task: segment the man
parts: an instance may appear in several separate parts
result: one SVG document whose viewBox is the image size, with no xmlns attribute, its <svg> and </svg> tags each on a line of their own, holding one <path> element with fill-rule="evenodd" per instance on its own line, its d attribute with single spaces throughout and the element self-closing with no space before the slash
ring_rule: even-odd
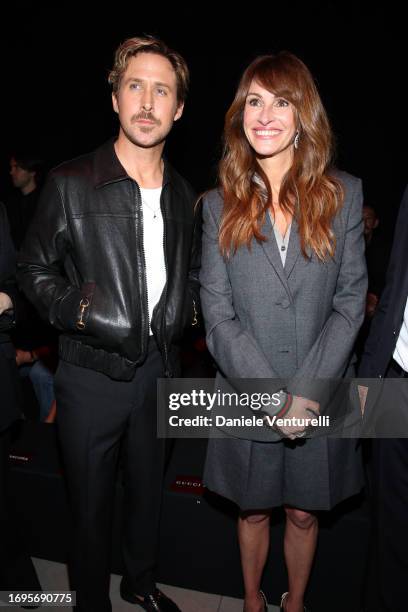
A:
<svg viewBox="0 0 408 612">
<path fill-rule="evenodd" d="M 27 294 L 56 327 L 63 331 L 60 343 L 60 363 L 56 380 L 59 431 L 74 517 L 75 543 L 71 565 L 72 585 L 77 592 L 77 609 L 98 612 L 110 610 L 109 583 L 111 522 L 119 444 L 122 440 L 124 455 L 124 501 L 123 556 L 125 571 L 121 586 L 121 597 L 150 611 L 165 612 L 179 609 L 155 587 L 155 575 L 164 456 L 164 441 L 156 438 L 156 378 L 174 375 L 177 371 L 177 347 L 184 329 L 195 321 L 198 288 L 197 249 L 194 215 L 195 195 L 190 187 L 162 156 L 165 140 L 174 122 L 182 116 L 189 74 L 184 59 L 156 38 L 130 38 L 118 48 L 109 80 L 113 87 L 112 102 L 120 122 L 119 136 L 93 153 L 64 164 L 51 172 L 37 214 L 20 256 L 20 282 Z"/>
<path fill-rule="evenodd" d="M 55 403 L 53 377 L 51 365 L 53 360 L 52 356 L 56 351 L 57 340 L 55 332 L 49 325 L 42 322 L 32 306 L 27 302 L 24 308 L 24 318 L 20 318 L 18 329 L 13 330 L 12 339 L 16 349 L 16 360 L 19 367 L 19 375 L 23 378 L 30 378 L 39 407 L 39 416 L 41 421 L 45 421 Z M 44 162 L 34 153 L 20 151 L 14 153 L 10 160 L 10 174 L 15 191 L 6 202 L 7 213 L 9 220 L 11 233 L 15 248 L 19 250 L 37 209 L 40 190 L 39 186 Z"/>
<path fill-rule="evenodd" d="M 395 612 L 401 612 L 407 610 L 408 594 L 407 574 L 408 570 L 408 405 L 408 349 L 408 191 L 407 187 L 400 207 L 385 287 L 372 322 L 370 333 L 365 347 L 359 372 L 359 377 L 380 379 L 387 377 L 379 394 L 375 384 L 369 385 L 365 414 L 371 430 L 375 436 L 372 447 L 372 483 L 375 518 L 375 574 L 371 582 L 379 592 L 375 594 L 375 600 L 368 609 Z"/>
<path fill-rule="evenodd" d="M 16 250 L 19 250 L 37 207 L 39 193 L 38 184 L 43 166 L 43 162 L 35 155 L 30 153 L 18 152 L 13 155 L 10 160 L 10 174 L 13 185 L 18 191 L 6 204 L 10 225 L 11 233 Z"/>
</svg>

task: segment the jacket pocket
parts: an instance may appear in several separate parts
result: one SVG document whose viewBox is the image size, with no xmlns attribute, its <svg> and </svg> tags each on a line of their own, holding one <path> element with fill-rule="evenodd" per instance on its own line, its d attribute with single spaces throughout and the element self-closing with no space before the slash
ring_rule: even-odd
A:
<svg viewBox="0 0 408 612">
<path fill-rule="evenodd" d="M 95 282 L 89 282 L 83 284 L 81 288 L 81 299 L 78 306 L 77 316 L 75 324 L 78 331 L 86 331 L 86 328 L 89 317 L 89 313 L 91 308 L 95 290 Z"/>
</svg>

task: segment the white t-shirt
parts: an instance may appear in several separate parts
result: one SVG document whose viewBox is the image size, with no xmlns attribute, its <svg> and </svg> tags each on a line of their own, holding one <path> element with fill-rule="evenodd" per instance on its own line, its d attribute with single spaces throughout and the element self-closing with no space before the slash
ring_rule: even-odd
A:
<svg viewBox="0 0 408 612">
<path fill-rule="evenodd" d="M 148 300 L 149 324 L 150 326 L 153 310 L 159 300 L 166 283 L 166 272 L 164 254 L 164 232 L 163 219 L 160 207 L 160 199 L 162 188 L 149 189 L 140 188 L 142 200 L 143 222 L 143 240 L 146 268 L 146 273 Z"/>
</svg>

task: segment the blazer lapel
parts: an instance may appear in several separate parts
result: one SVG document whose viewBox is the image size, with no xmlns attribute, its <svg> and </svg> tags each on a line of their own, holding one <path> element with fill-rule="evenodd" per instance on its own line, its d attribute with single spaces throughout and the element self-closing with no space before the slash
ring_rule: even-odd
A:
<svg viewBox="0 0 408 612">
<path fill-rule="evenodd" d="M 298 258 L 301 253 L 300 241 L 298 231 L 298 224 L 295 218 L 293 216 L 292 221 L 290 235 L 289 237 L 288 250 L 285 263 L 284 271 L 287 278 L 289 278 L 291 273 Z"/>
<path fill-rule="evenodd" d="M 290 297 L 290 292 L 288 284 L 287 276 L 283 267 L 278 247 L 273 230 L 269 215 L 265 215 L 265 221 L 262 227 L 262 234 L 267 237 L 267 241 L 261 243 L 263 251 L 285 288 Z M 293 236 L 290 236 L 289 245 L 290 250 L 290 242 Z"/>
</svg>

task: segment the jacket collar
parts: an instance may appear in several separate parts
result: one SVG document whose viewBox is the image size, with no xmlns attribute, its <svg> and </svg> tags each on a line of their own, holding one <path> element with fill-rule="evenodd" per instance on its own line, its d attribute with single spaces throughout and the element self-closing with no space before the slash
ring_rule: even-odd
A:
<svg viewBox="0 0 408 612">
<path fill-rule="evenodd" d="M 125 170 L 121 164 L 116 154 L 114 147 L 115 138 L 112 138 L 101 146 L 95 151 L 93 163 L 93 178 L 95 188 L 99 188 L 112 183 L 127 179 L 129 178 Z"/>
<path fill-rule="evenodd" d="M 112 183 L 131 179 L 117 157 L 114 145 L 116 137 L 106 142 L 96 150 L 94 156 L 93 175 L 94 185 L 96 189 L 100 188 Z M 180 181 L 179 175 L 172 167 L 165 157 L 163 157 L 164 165 L 163 187 L 170 182 L 176 190 Z"/>
</svg>

